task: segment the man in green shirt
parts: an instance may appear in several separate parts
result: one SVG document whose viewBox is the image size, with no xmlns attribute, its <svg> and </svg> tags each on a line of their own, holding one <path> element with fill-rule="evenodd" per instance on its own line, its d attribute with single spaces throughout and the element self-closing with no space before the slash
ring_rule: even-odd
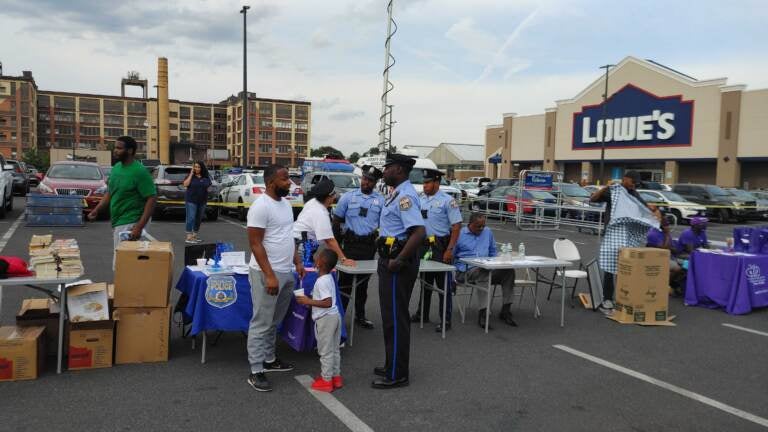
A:
<svg viewBox="0 0 768 432">
<path fill-rule="evenodd" d="M 96 220 L 101 210 L 105 207 L 109 206 L 113 231 L 114 250 L 122 240 L 143 240 L 146 236 L 144 229 L 152 216 L 157 198 L 156 189 L 153 179 L 142 163 L 134 159 L 138 144 L 130 135 L 117 138 L 114 151 L 116 157 L 119 161 L 111 170 L 108 185 L 108 191 L 100 202 L 88 215 L 89 220 Z M 114 268 L 114 252 L 113 254 L 113 270 Z"/>
</svg>

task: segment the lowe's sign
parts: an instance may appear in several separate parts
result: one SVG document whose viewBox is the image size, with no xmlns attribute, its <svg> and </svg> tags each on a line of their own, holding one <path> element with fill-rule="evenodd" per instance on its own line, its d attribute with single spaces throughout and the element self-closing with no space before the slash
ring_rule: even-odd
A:
<svg viewBox="0 0 768 432">
<path fill-rule="evenodd" d="M 580 150 L 600 148 L 605 130 L 605 148 L 665 147 L 670 146 L 692 146 L 694 101 L 683 101 L 680 95 L 664 97 L 656 96 L 635 86 L 628 84 L 609 98 L 607 102 L 607 113 L 604 125 L 602 118 L 603 104 L 584 106 L 581 112 L 574 113 L 573 126 L 573 150 Z"/>
</svg>

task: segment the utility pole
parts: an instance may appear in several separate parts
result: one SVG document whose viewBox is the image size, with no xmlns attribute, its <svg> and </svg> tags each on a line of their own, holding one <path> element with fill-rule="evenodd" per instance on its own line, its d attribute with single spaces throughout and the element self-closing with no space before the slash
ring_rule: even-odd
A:
<svg viewBox="0 0 768 432">
<path fill-rule="evenodd" d="M 392 115 L 389 111 L 392 107 L 388 104 L 387 97 L 389 92 L 394 88 L 393 84 L 389 81 L 389 71 L 395 64 L 394 58 L 390 53 L 391 42 L 392 36 L 397 32 L 397 25 L 393 19 L 393 0 L 389 0 L 387 8 L 388 15 L 387 22 L 387 36 L 385 42 L 385 64 L 383 74 L 383 90 L 381 98 L 381 111 L 380 120 L 379 143 L 378 147 L 381 154 L 388 152 L 391 142 L 388 137 L 391 133 L 392 124 L 387 119 Z"/>
<path fill-rule="evenodd" d="M 246 161 L 248 160 L 249 151 L 248 144 L 248 103 L 247 80 L 247 39 L 246 20 L 247 12 L 250 6 L 244 5 L 240 11 L 243 15 L 243 89 L 242 102 L 243 106 L 242 113 L 242 153 Z"/>
<path fill-rule="evenodd" d="M 600 67 L 600 69 L 605 69 L 605 86 L 603 95 L 602 118 L 602 131 L 603 129 L 601 140 L 601 155 L 600 159 L 598 184 L 603 181 L 604 175 L 605 144 L 607 133 L 607 106 L 609 69 L 616 65 L 607 64 Z"/>
</svg>

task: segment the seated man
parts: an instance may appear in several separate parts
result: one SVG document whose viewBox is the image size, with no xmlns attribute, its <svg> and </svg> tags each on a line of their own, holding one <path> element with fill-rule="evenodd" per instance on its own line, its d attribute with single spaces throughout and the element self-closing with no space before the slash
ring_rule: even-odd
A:
<svg viewBox="0 0 768 432">
<path fill-rule="evenodd" d="M 693 217 L 690 222 L 690 228 L 684 231 L 680 236 L 678 240 L 679 248 L 678 254 L 685 259 L 695 250 L 699 248 L 709 248 L 709 244 L 706 233 L 706 230 L 708 219 L 704 217 Z"/>
<path fill-rule="evenodd" d="M 682 268 L 676 259 L 677 251 L 676 245 L 671 236 L 669 222 L 666 218 L 661 220 L 661 230 L 653 228 L 648 231 L 647 238 L 647 247 L 666 249 L 670 250 L 670 275 L 669 277 L 671 290 L 671 294 L 675 297 L 679 297 L 683 295 L 684 284 L 686 273 Z"/>
<path fill-rule="evenodd" d="M 454 263 L 458 271 L 456 275 L 456 281 L 488 286 L 489 271 L 484 269 L 474 267 L 470 268 L 458 258 L 479 257 L 491 257 L 496 256 L 495 240 L 492 231 L 485 227 L 486 219 L 484 215 L 477 213 L 472 213 L 467 226 L 461 229 L 458 240 L 454 248 Z M 502 307 L 499 318 L 507 324 L 513 326 L 517 326 L 512 316 L 511 307 L 515 278 L 515 270 L 497 270 L 493 272 L 491 284 L 502 284 Z M 481 307 L 479 311 L 478 324 L 484 328 L 486 324 L 486 309 L 488 293 L 477 289 L 477 296 Z"/>
</svg>

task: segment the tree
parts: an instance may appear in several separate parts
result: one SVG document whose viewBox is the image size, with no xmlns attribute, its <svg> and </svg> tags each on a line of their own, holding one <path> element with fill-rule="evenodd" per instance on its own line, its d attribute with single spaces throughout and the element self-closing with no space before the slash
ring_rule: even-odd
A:
<svg viewBox="0 0 768 432">
<path fill-rule="evenodd" d="M 40 152 L 35 148 L 31 148 L 24 152 L 22 156 L 22 160 L 26 163 L 35 167 L 38 171 L 42 172 L 46 172 L 50 165 L 50 154 L 47 152 Z"/>
<path fill-rule="evenodd" d="M 378 147 L 371 147 L 370 149 L 363 154 L 363 156 L 368 156 L 377 155 L 379 154 L 379 150 Z"/>
<path fill-rule="evenodd" d="M 338 159 L 345 159 L 345 158 L 342 152 L 338 150 L 331 146 L 322 146 L 311 150 L 310 155 L 312 157 L 320 157 L 327 156 L 331 158 Z"/>
<path fill-rule="evenodd" d="M 353 152 L 349 157 L 349 162 L 354 164 L 355 163 L 359 160 L 360 156 L 358 153 L 359 152 Z"/>
</svg>

